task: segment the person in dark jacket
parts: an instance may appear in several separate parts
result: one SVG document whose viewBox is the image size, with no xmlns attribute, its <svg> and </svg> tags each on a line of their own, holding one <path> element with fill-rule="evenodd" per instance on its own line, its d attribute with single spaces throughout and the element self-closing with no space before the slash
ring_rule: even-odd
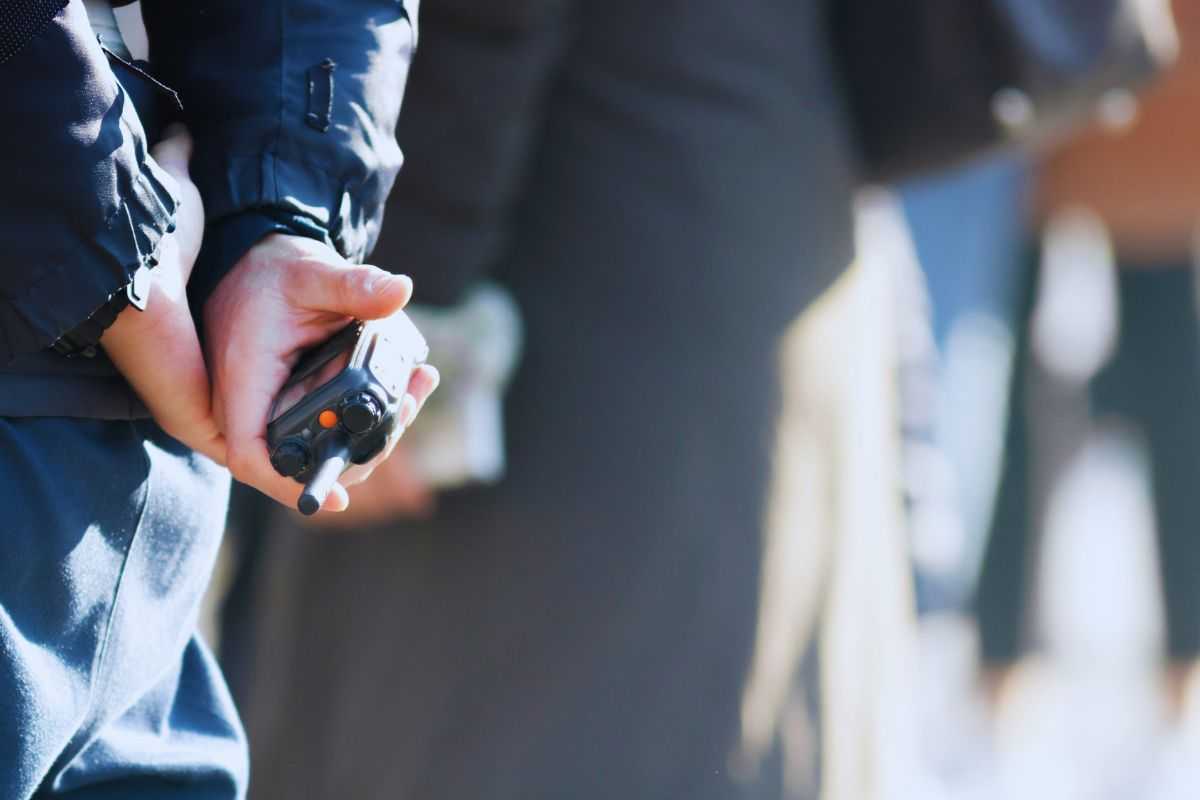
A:
<svg viewBox="0 0 1200 800">
<path fill-rule="evenodd" d="M 366 521 L 363 535 L 298 536 L 293 515 L 276 515 L 226 618 L 231 627 L 253 620 L 223 645 L 251 733 L 257 798 L 715 798 L 784 796 L 780 742 L 760 767 L 730 768 L 741 735 L 740 700 L 755 642 L 781 333 L 853 258 L 850 204 L 861 170 L 859 139 L 879 175 L 980 145 L 947 140 L 984 131 L 1008 54 L 992 18 L 971 21 L 983 3 L 860 4 L 864 21 L 885 10 L 898 24 L 866 32 L 847 14 L 834 32 L 821 2 L 427 0 L 422 9 L 423 44 L 399 134 L 411 160 L 393 196 L 379 253 L 396 254 L 419 275 L 422 302 L 452 303 L 488 271 L 516 296 L 525 320 L 525 356 L 506 401 L 508 475 L 498 486 L 444 492 L 431 519 Z M 949 131 L 923 115 L 939 105 L 976 118 Z M 1080 9 L 1105 32 L 1118 3 Z M 879 107 L 894 112 L 868 140 L 856 133 Z M 940 33 L 935 54 L 904 36 Z M 403 469 L 369 488 L 395 494 Z M 1079 4 L 1044 2 L 1054 20 Z M 947 70 L 954 56 L 988 69 Z M 962 96 L 973 79 L 982 91 Z"/>
<path fill-rule="evenodd" d="M 0 475 L 4 506 L 0 524 L 0 797 L 236 798 L 246 791 L 246 756 L 241 728 L 216 663 L 195 633 L 196 608 L 216 555 L 228 489 L 227 461 L 237 477 L 283 502 L 294 501 L 300 490 L 271 471 L 263 442 L 268 407 L 302 348 L 320 341 L 350 318 L 383 316 L 401 308 L 411 292 L 411 282 L 356 263 L 370 248 L 400 156 L 392 135 L 416 31 L 408 7 L 383 0 L 211 0 L 144 3 L 152 65 L 130 62 L 112 26 L 88 20 L 113 15 L 103 3 L 60 0 L 15 0 L 0 10 L 0 96 L 11 113 L 0 134 Z M 180 109 L 188 131 L 175 127 L 158 146 L 157 107 Z M 423 369 L 413 374 L 408 390 L 420 401 L 431 389 L 437 375 Z M 338 488 L 328 505 L 345 508 L 345 489 Z"/>
</svg>

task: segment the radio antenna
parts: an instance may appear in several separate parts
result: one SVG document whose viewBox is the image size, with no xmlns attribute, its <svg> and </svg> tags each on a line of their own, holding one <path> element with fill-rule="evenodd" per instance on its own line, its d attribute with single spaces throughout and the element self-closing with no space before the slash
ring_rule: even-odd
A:
<svg viewBox="0 0 1200 800">
<path fill-rule="evenodd" d="M 297 505 L 299 511 L 306 516 L 314 515 L 321 507 L 333 486 L 346 468 L 350 456 L 348 436 L 334 434 L 326 437 L 312 474 L 299 498 Z"/>
</svg>

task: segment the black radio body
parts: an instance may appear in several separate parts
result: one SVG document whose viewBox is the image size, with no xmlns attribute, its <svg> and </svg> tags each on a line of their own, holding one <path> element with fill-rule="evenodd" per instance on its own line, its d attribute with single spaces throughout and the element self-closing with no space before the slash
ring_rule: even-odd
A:
<svg viewBox="0 0 1200 800">
<path fill-rule="evenodd" d="M 413 369 L 428 358 L 428 347 L 422 335 L 402 311 L 387 318 L 366 322 L 354 322 L 303 356 L 280 393 L 267 428 L 267 443 L 275 471 L 306 485 L 297 506 L 306 515 L 315 513 L 340 475 L 353 464 L 366 464 L 382 452 L 397 431 L 400 408 Z"/>
</svg>

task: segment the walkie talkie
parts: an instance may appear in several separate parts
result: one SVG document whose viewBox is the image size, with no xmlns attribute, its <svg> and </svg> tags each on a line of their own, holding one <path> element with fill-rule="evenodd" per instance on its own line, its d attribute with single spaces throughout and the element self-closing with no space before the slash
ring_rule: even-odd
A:
<svg viewBox="0 0 1200 800">
<path fill-rule="evenodd" d="M 277 398 L 267 430 L 267 443 L 275 471 L 306 485 L 297 505 L 301 513 L 309 516 L 318 510 L 335 482 L 351 464 L 365 464 L 383 451 L 396 429 L 400 408 L 413 369 L 428 358 L 428 348 L 423 336 L 403 311 L 386 318 L 367 322 L 355 321 L 303 356 Z"/>
</svg>

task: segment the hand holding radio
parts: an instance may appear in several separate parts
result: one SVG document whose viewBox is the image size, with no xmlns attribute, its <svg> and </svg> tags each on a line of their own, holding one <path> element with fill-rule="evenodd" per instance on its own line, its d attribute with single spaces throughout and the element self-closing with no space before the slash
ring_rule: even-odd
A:
<svg viewBox="0 0 1200 800">
<path fill-rule="evenodd" d="M 225 434 L 229 466 L 235 478 L 287 505 L 296 506 L 302 493 L 302 485 L 274 468 L 267 440 L 268 423 L 280 412 L 276 406 L 303 354 L 345 332 L 352 321 L 382 320 L 398 313 L 411 297 L 412 281 L 374 267 L 351 264 L 323 243 L 301 237 L 276 234 L 267 237 L 249 250 L 216 289 L 204 308 L 209 373 L 213 384 L 213 407 L 218 426 Z M 438 382 L 437 370 L 414 359 L 403 369 L 409 374 L 389 376 L 396 392 L 395 408 L 375 397 L 380 407 L 366 415 L 392 413 L 397 426 L 389 435 L 379 456 L 387 455 L 397 433 L 413 418 Z M 364 452 L 341 453 L 346 443 L 327 436 L 318 442 L 314 431 L 309 456 L 314 464 L 328 464 L 310 497 L 329 491 L 322 508 L 339 512 L 349 504 L 344 485 L 367 477 L 375 458 L 343 476 L 337 459 L 346 456 L 363 460 Z"/>
<path fill-rule="evenodd" d="M 307 516 L 319 510 L 335 483 L 347 485 L 342 476 L 355 467 L 365 475 L 380 458 L 386 458 L 406 425 L 410 423 L 417 410 L 415 398 L 408 394 L 410 378 L 429 354 L 425 339 L 401 310 L 383 319 L 367 322 L 354 321 L 328 341 L 304 355 L 277 399 L 266 434 L 272 465 L 279 474 L 305 484 L 297 506 Z"/>
<path fill-rule="evenodd" d="M 173 126 L 152 150 L 153 157 L 175 181 L 175 190 L 181 202 L 177 211 L 175 231 L 165 236 L 158 247 L 158 264 L 151 272 L 150 296 L 144 312 L 128 307 L 102 335 L 99 342 L 111 360 L 137 393 L 158 424 L 173 437 L 222 464 L 225 460 L 225 445 L 212 414 L 210 383 L 185 288 L 200 247 L 205 220 L 201 197 L 187 170 L 193 142 L 183 126 Z"/>
</svg>

